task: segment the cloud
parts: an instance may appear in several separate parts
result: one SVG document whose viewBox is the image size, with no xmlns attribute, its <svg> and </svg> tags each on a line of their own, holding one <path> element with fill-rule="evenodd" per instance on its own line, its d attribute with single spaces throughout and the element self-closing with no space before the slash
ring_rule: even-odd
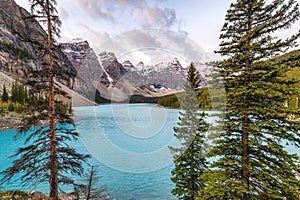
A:
<svg viewBox="0 0 300 200">
<path fill-rule="evenodd" d="M 110 5 L 107 1 L 101 0 L 88 0 L 84 1 L 80 0 L 79 1 L 75 1 L 79 6 L 81 8 L 89 15 L 93 18 L 98 17 L 99 17 L 103 18 L 107 20 L 114 21 L 114 18 L 112 14 L 114 9 L 112 5 L 111 7 Z"/>
<path fill-rule="evenodd" d="M 134 58 L 130 59 L 128 55 L 136 56 L 140 54 L 136 52 L 142 52 L 141 57 L 146 56 L 151 56 L 151 61 L 149 57 L 146 59 L 150 62 L 159 63 L 157 62 L 165 61 L 166 56 L 169 55 L 175 56 L 183 59 L 191 63 L 191 61 L 204 63 L 210 60 L 209 55 L 194 41 L 188 38 L 187 34 L 183 32 L 179 32 L 171 31 L 166 29 L 152 28 L 143 28 L 143 29 L 128 31 L 110 39 L 101 45 L 97 47 L 97 51 L 109 51 L 114 52 L 117 57 L 126 57 L 126 59 L 137 61 L 142 61 L 138 58 Z"/>
<path fill-rule="evenodd" d="M 169 28 L 174 25 L 177 21 L 176 16 L 176 12 L 174 9 L 166 8 L 162 9 L 157 7 L 153 7 L 148 5 L 144 5 L 146 6 L 135 8 L 132 12 L 132 18 L 136 23 L 137 24 L 143 27 L 160 27 Z"/>
<path fill-rule="evenodd" d="M 87 15 L 93 19 L 98 18 L 101 20 L 105 20 L 115 24 L 119 24 L 134 25 L 134 27 L 152 27 L 169 28 L 177 23 L 176 12 L 174 9 L 168 8 L 161 8 L 156 6 L 152 6 L 148 4 L 145 0 L 84 0 L 86 1 L 78 0 L 74 0 L 74 2 L 78 7 L 78 8 L 83 10 Z"/>
<path fill-rule="evenodd" d="M 110 39 L 110 34 L 104 31 L 100 30 L 99 30 L 95 27 L 93 28 L 85 24 L 80 21 L 76 21 L 78 22 L 74 22 L 74 25 L 67 28 L 70 28 L 67 30 L 68 34 L 62 34 L 62 37 L 58 40 L 61 42 L 68 42 L 75 38 L 81 38 L 88 41 L 91 47 L 94 48 L 98 46 L 106 41 Z"/>
<path fill-rule="evenodd" d="M 59 7 L 59 14 L 62 20 L 67 20 L 70 16 L 68 12 L 62 7 Z"/>
<path fill-rule="evenodd" d="M 77 27 L 81 30 L 82 30 L 80 35 L 77 36 L 79 37 L 83 37 L 81 38 L 86 39 L 92 42 L 89 44 L 94 47 L 99 45 L 101 44 L 110 38 L 110 35 L 106 32 L 101 31 L 99 30 L 95 30 L 88 26 L 82 23 L 77 23 Z"/>
</svg>

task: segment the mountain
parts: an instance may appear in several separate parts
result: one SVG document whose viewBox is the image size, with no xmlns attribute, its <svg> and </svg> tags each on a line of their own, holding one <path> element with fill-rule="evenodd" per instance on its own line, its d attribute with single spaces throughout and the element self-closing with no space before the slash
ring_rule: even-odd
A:
<svg viewBox="0 0 300 200">
<path fill-rule="evenodd" d="M 136 67 L 133 68 L 137 73 L 146 77 L 147 77 L 147 82 L 150 84 L 158 84 L 170 89 L 177 90 L 181 90 L 185 81 L 185 77 L 187 72 L 186 68 L 182 67 L 181 63 L 180 62 L 177 58 L 172 59 L 174 60 L 159 63 L 154 65 L 146 65 L 142 62 L 139 62 Z"/>
<path fill-rule="evenodd" d="M 92 49 L 87 41 L 82 39 L 77 38 L 69 42 L 63 43 L 60 44 L 62 50 L 66 56 L 75 68 L 77 72 L 73 89 L 80 94 L 81 94 L 91 100 L 98 102 L 109 102 L 109 100 L 118 101 L 123 101 L 127 99 L 129 95 L 134 92 L 135 88 L 128 83 L 127 86 L 120 89 L 116 86 L 119 80 L 127 71 L 117 60 L 113 53 L 107 52 L 102 52 L 97 56 L 93 49 Z"/>
<path fill-rule="evenodd" d="M 9 87 L 11 84 L 12 80 L 21 79 L 28 76 L 29 70 L 35 69 L 41 69 L 45 67 L 44 63 L 47 63 L 47 56 L 41 52 L 41 45 L 40 41 L 47 41 L 47 35 L 45 31 L 37 21 L 32 19 L 28 20 L 31 15 L 26 10 L 19 6 L 12 0 L 0 0 L 0 73 L 0 80 L 1 84 L 0 88 L 0 92 L 2 92 L 2 86 L 4 83 Z M 73 88 L 77 70 L 62 51 L 59 46 L 56 46 L 54 52 L 54 56 L 59 66 L 62 75 L 56 78 L 56 87 L 60 87 L 59 84 L 63 84 L 67 88 Z M 89 105 L 93 105 L 86 98 Z M 82 103 L 84 98 L 85 97 L 81 97 Z M 73 92 L 68 94 L 73 96 Z"/>
<path fill-rule="evenodd" d="M 145 65 L 142 61 L 135 65 L 129 60 L 127 60 L 122 63 L 119 62 L 114 53 L 105 51 L 101 52 L 97 55 L 86 40 L 77 38 L 67 43 L 61 43 L 62 50 L 78 71 L 74 86 L 75 91 L 89 98 L 94 100 L 100 97 L 106 99 L 116 101 L 126 101 L 131 95 L 139 95 L 149 97 L 158 97 L 174 93 L 181 91 L 186 80 L 185 78 L 187 74 L 187 66 L 182 66 L 178 58 L 152 65 Z M 194 63 L 202 75 L 203 88 L 206 85 L 205 76 L 211 72 L 212 69 L 201 63 Z"/>
<path fill-rule="evenodd" d="M 137 95 L 149 97 L 153 97 L 160 96 L 175 92 L 174 90 L 170 89 L 168 91 L 168 86 L 166 86 L 165 81 L 174 78 L 172 73 L 171 76 L 167 66 L 163 67 L 168 78 L 164 78 L 160 66 L 156 66 L 155 70 L 148 70 L 149 73 L 145 73 L 140 66 L 135 66 L 128 60 L 122 63 L 119 62 L 114 53 L 105 51 L 101 52 L 97 55 L 86 40 L 78 38 L 69 42 L 60 44 L 62 50 L 77 71 L 77 75 L 75 79 L 73 88 L 75 91 L 92 100 L 101 101 L 105 100 L 121 101 L 125 101 L 133 95 Z M 169 63 L 169 68 L 173 67 L 174 74 L 179 73 L 180 69 L 182 71 L 180 63 L 174 63 L 174 61 Z M 180 68 L 176 68 L 177 64 L 179 64 Z M 163 79 L 158 79 L 157 77 L 161 77 Z"/>
<path fill-rule="evenodd" d="M 25 19 L 32 15 L 24 9 L 20 7 L 12 0 L 0 0 L 1 7 L 0 8 L 0 45 L 1 49 L 0 54 L 0 68 L 8 73 L 18 77 L 26 76 L 29 69 L 39 69 L 43 67 L 42 63 L 48 60 L 47 59 L 46 55 L 40 55 L 41 51 L 39 43 L 47 38 L 47 34 L 37 21 Z M 73 79 L 76 73 L 76 71 L 64 54 L 57 46 L 54 52 L 60 66 L 64 73 L 65 77 L 60 77 L 60 81 L 71 87 L 73 83 Z"/>
<path fill-rule="evenodd" d="M 95 95 L 97 90 L 98 84 L 101 84 L 107 88 L 110 84 L 108 77 L 101 66 L 98 60 L 97 56 L 94 51 L 86 40 L 81 39 L 77 38 L 67 43 L 62 43 L 60 44 L 62 51 L 66 56 L 76 70 L 76 75 L 72 89 L 78 93 L 86 97 L 91 100 L 95 100 Z"/>
<path fill-rule="evenodd" d="M 145 65 L 141 62 L 135 66 L 128 60 L 122 63 L 119 62 L 114 53 L 104 51 L 96 54 L 87 41 L 83 39 L 78 38 L 69 42 L 61 43 L 55 47 L 55 58 L 57 59 L 59 68 L 62 72 L 62 76 L 56 78 L 56 86 L 62 88 L 69 93 L 70 96 L 76 96 L 99 102 L 118 101 L 126 101 L 133 95 L 149 97 L 157 97 L 176 92 L 177 90 L 181 90 L 185 80 L 186 68 L 181 65 L 179 60 L 175 58 L 173 60 L 159 63 L 155 65 Z M 20 7 L 12 0 L 0 0 L 0 83 L 0 93 L 4 82 L 9 87 L 12 80 L 19 79 L 27 76 L 30 69 L 42 69 L 47 61 L 47 57 L 41 53 L 40 46 L 36 43 L 46 40 L 47 34 L 39 23 L 34 20 L 28 20 L 30 13 Z M 74 105 L 77 103 L 73 101 Z"/>
<path fill-rule="evenodd" d="M 114 53 L 104 51 L 99 54 L 99 59 L 101 63 L 102 68 L 104 69 L 109 78 L 110 82 L 117 82 L 122 76 L 128 72 L 129 71 L 125 68 L 124 68 L 122 64 L 118 62 L 117 58 L 115 57 Z"/>
</svg>

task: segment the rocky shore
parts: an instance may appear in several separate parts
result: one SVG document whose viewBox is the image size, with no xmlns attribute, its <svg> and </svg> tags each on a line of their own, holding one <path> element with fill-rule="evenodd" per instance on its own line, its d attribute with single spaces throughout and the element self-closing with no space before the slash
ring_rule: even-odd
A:
<svg viewBox="0 0 300 200">
<path fill-rule="evenodd" d="M 5 192 L 0 191 L 0 199 L 7 200 L 15 199 L 26 200 L 52 200 L 47 195 L 41 192 L 37 191 L 26 192 L 17 190 L 14 190 Z M 65 194 L 63 194 L 59 196 L 59 199 L 62 200 L 79 200 L 80 198 L 76 195 L 73 193 Z"/>
<path fill-rule="evenodd" d="M 7 113 L 1 113 L 0 116 L 0 130 L 2 130 L 13 129 L 18 128 L 21 123 L 22 119 L 22 115 L 14 112 L 9 112 Z"/>
</svg>

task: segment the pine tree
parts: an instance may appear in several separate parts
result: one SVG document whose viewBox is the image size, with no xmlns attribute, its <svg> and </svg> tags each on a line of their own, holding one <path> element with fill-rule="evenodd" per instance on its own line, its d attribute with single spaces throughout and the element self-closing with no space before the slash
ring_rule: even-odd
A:
<svg viewBox="0 0 300 200">
<path fill-rule="evenodd" d="M 11 100 L 15 103 L 17 102 L 21 104 L 24 104 L 28 98 L 27 96 L 28 96 L 27 92 L 27 88 L 23 85 L 19 81 L 15 80 L 12 85 L 12 90 L 11 88 L 12 93 Z"/>
<path fill-rule="evenodd" d="M 187 81 L 184 87 L 185 92 L 180 101 L 182 110 L 180 114 L 178 126 L 174 128 L 175 136 L 181 143 L 181 147 L 169 147 L 174 154 L 174 163 L 175 167 L 172 171 L 172 176 L 171 180 L 175 183 L 175 187 L 172 191 L 172 194 L 177 196 L 179 199 L 190 200 L 194 200 L 198 193 L 199 189 L 203 188 L 204 185 L 198 180 L 198 178 L 206 168 L 206 160 L 204 156 L 204 145 L 205 133 L 208 129 L 208 125 L 205 121 L 206 114 L 204 112 L 200 113 L 199 110 L 199 104 L 195 95 L 195 91 L 200 85 L 199 73 L 198 72 L 192 63 L 189 67 L 188 72 Z"/>
<path fill-rule="evenodd" d="M 6 87 L 5 83 L 4 85 L 3 83 L 3 91 L 1 99 L 3 102 L 7 102 L 9 98 L 8 93 Z"/>
<path fill-rule="evenodd" d="M 17 95 L 18 97 L 17 90 L 17 85 L 16 87 L 17 82 L 15 80 L 12 85 L 11 92 L 11 100 L 14 102 L 18 101 L 17 100 Z"/>
<path fill-rule="evenodd" d="M 53 65 L 54 65 L 53 57 L 54 39 L 54 35 L 59 36 L 59 29 L 61 22 L 58 17 L 56 7 L 57 3 L 56 0 L 30 0 L 31 4 L 31 10 L 33 14 L 37 14 L 37 17 L 41 17 L 40 21 L 46 24 L 47 28 L 47 39 L 46 46 L 47 50 L 46 52 L 48 59 L 48 97 L 49 107 L 48 111 L 49 123 L 49 153 L 50 151 L 49 159 L 50 163 L 49 164 L 50 175 L 49 179 L 50 187 L 50 198 L 54 199 L 58 199 L 58 169 L 59 171 L 57 152 L 57 140 L 55 124 L 55 116 L 54 110 L 55 106 L 54 99 L 54 69 Z"/>
<path fill-rule="evenodd" d="M 299 5 L 294 1 L 274 0 L 268 4 L 263 0 L 239 0 L 231 4 L 226 16 L 226 21 L 222 29 L 220 49 L 217 53 L 225 57 L 224 61 L 213 63 L 222 76 L 225 85 L 227 112 L 220 116 L 223 121 L 223 130 L 218 132 L 218 136 L 215 140 L 215 145 L 210 151 L 209 155 L 214 158 L 209 170 L 199 179 L 205 182 L 206 186 L 204 190 L 200 190 L 199 199 L 300 199 L 300 183 L 294 175 L 299 171 L 299 157 L 287 151 L 284 145 L 291 145 L 295 148 L 300 147 L 299 122 L 288 120 L 289 115 L 300 112 L 284 106 L 284 102 L 295 93 L 293 86 L 294 81 L 285 79 L 286 72 L 298 64 L 299 67 L 299 57 L 291 56 L 281 60 L 275 59 L 279 54 L 296 45 L 296 41 L 299 37 L 300 32 L 286 39 L 279 39 L 275 37 L 277 31 L 290 28 L 299 18 Z"/>
<path fill-rule="evenodd" d="M 43 65 L 38 68 L 29 70 L 27 78 L 25 81 L 29 91 L 23 90 L 24 96 L 29 95 L 27 112 L 24 116 L 22 124 L 18 130 L 17 136 L 25 134 L 27 138 L 25 142 L 25 147 L 20 147 L 13 156 L 15 160 L 12 165 L 3 172 L 4 176 L 2 182 L 8 181 L 17 174 L 21 172 L 24 173 L 19 177 L 23 183 L 32 185 L 44 182 L 49 183 L 50 189 L 50 198 L 54 200 L 58 200 L 58 188 L 59 184 L 75 184 L 75 180 L 69 177 L 70 174 L 79 176 L 83 175 L 83 165 L 90 156 L 78 153 L 75 149 L 69 145 L 69 141 L 77 140 L 80 136 L 76 131 L 74 121 L 71 114 L 68 113 L 67 107 L 61 106 L 63 104 L 58 100 L 54 96 L 60 93 L 59 88 L 54 87 L 54 78 L 59 79 L 68 78 L 62 69 L 59 59 L 54 52 L 58 47 L 53 36 L 58 36 L 60 23 L 57 13 L 55 0 L 30 0 L 32 15 L 26 16 L 26 20 L 30 23 L 37 24 L 37 20 L 45 24 L 47 28 L 46 38 L 32 38 L 35 36 L 27 35 L 23 40 L 31 43 L 38 47 L 38 52 L 36 52 L 38 58 Z M 14 83 L 14 91 L 18 91 L 18 87 Z M 20 30 L 15 30 L 16 34 Z"/>
</svg>

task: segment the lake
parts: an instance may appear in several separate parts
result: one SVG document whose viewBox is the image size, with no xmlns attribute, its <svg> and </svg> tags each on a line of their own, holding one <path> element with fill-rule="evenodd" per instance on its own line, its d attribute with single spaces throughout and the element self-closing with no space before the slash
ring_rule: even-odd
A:
<svg viewBox="0 0 300 200">
<path fill-rule="evenodd" d="M 170 200 L 177 199 L 170 193 L 174 186 L 170 179 L 173 166 L 172 161 L 172 155 L 167 146 L 175 146 L 179 144 L 174 135 L 173 129 L 177 124 L 180 110 L 161 108 L 154 104 L 109 104 L 94 107 L 80 107 L 74 108 L 74 113 L 76 117 L 77 129 L 80 135 L 80 140 L 69 144 L 76 148 L 78 152 L 91 154 L 92 158 L 89 160 L 89 164 L 96 166 L 98 175 L 101 177 L 97 183 L 98 186 L 106 186 L 108 192 L 113 199 L 124 200 L 155 200 Z M 23 146 L 24 138 L 20 137 L 15 141 L 14 137 L 16 130 L 0 131 L 0 171 L 2 171 L 11 165 L 12 160 L 8 157 L 19 147 Z M 0 186 L 0 190 L 7 190 L 16 189 L 28 191 L 35 190 L 41 191 L 47 194 L 49 187 L 46 183 L 41 184 L 35 187 L 22 187 L 19 181 L 12 180 L 10 183 Z M 291 146 L 287 146 L 288 152 L 299 153 L 296 149 Z M 72 187 L 62 187 L 62 190 L 68 192 L 72 191 Z M 214 123 L 215 118 L 209 117 L 207 122 Z M 80 182 L 83 178 L 75 178 Z M 214 111 L 207 111 L 206 112 L 211 113 Z"/>
<path fill-rule="evenodd" d="M 74 108 L 74 113 L 76 117 L 77 129 L 81 137 L 80 141 L 72 143 L 79 152 L 92 154 L 92 158 L 90 164 L 97 166 L 98 174 L 101 178 L 98 184 L 107 186 L 107 190 L 112 198 L 124 200 L 127 199 L 164 199 L 168 200 L 177 199 L 171 195 L 173 184 L 170 179 L 172 167 L 172 156 L 167 146 L 175 146 L 179 144 L 174 137 L 173 127 L 178 123 L 179 110 L 161 108 L 153 104 L 110 104 L 92 107 L 80 107 Z M 24 138 L 12 139 L 17 130 L 8 130 L 4 131 L 0 131 L 0 144 L 1 148 L 0 157 L 1 162 L 0 167 L 1 172 L 10 165 L 12 160 L 7 157 L 12 154 L 15 150 L 23 145 Z M 32 187 L 28 188 L 19 186 L 21 182 L 14 181 L 2 186 L 1 190 L 18 189 L 27 191 L 32 190 L 38 190 L 48 194 L 48 188 L 47 184 L 41 184 L 36 187 Z M 62 188 L 66 191 L 71 191 L 73 188 Z"/>
</svg>

